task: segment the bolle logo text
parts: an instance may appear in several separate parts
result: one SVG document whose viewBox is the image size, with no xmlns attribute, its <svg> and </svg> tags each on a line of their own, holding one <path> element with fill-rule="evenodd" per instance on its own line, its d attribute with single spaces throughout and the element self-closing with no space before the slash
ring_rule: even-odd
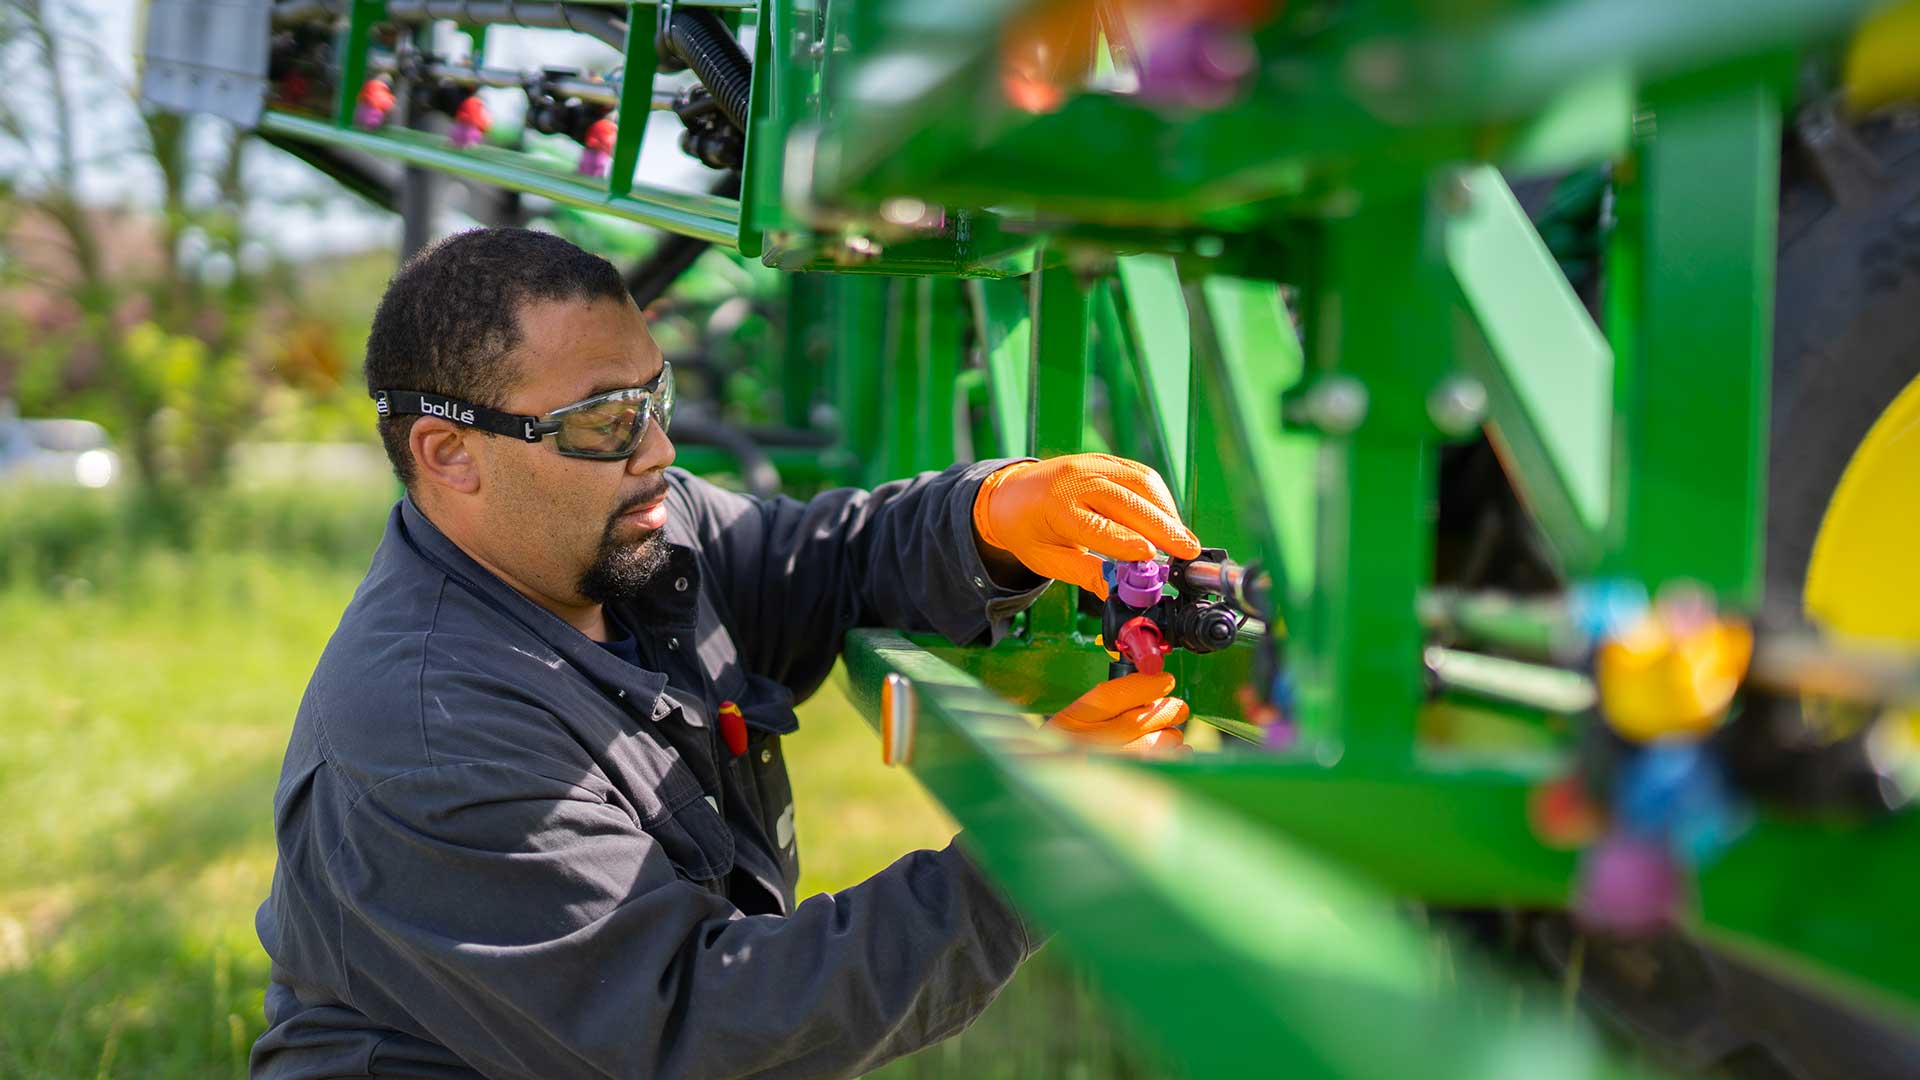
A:
<svg viewBox="0 0 1920 1080">
<path fill-rule="evenodd" d="M 430 401 L 422 401 L 422 410 L 424 415 L 437 416 L 464 424 L 471 424 L 474 419 L 474 413 L 470 410 L 458 410 L 451 403 L 443 404 Z"/>
</svg>

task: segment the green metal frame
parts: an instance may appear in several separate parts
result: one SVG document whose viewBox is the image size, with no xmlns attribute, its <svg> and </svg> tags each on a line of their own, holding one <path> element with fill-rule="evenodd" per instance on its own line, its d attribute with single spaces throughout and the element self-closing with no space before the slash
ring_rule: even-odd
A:
<svg viewBox="0 0 1920 1080">
<path fill-rule="evenodd" d="M 1273 633 L 1258 643 L 1171 661 L 1197 718 L 1225 733 L 1221 749 L 1178 762 L 1136 762 L 1076 752 L 1036 724 L 1103 676 L 1106 659 L 1071 587 L 1049 589 L 1009 639 L 987 650 L 859 630 L 845 650 L 852 694 L 873 714 L 889 674 L 911 682 L 920 725 L 910 766 L 958 818 L 987 869 L 1197 1075 L 1619 1075 L 1583 1027 L 1536 1001 L 1492 1010 L 1498 976 L 1467 955 L 1440 954 L 1395 902 L 1477 906 L 1566 904 L 1577 857 L 1542 844 L 1527 824 L 1528 793 L 1572 762 L 1580 711 L 1494 706 L 1469 684 L 1436 694 L 1425 679 L 1432 550 L 1438 448 L 1480 428 L 1469 406 L 1483 393 L 1488 434 L 1565 576 L 1703 582 L 1736 609 L 1759 605 L 1779 118 L 1797 44 L 1842 32 L 1870 5 L 1854 0 L 1549 0 L 1413 9 L 1401 4 L 1289 5 L 1251 36 L 1265 63 L 1241 100 L 1215 110 L 1166 111 L 1119 93 L 1077 93 L 1051 114 L 1017 111 L 998 92 L 999 51 L 1033 4 L 764 0 L 741 18 L 755 29 L 752 116 L 740 199 L 675 192 L 633 182 L 645 123 L 621 124 L 611 182 L 587 181 L 505 147 L 456 151 L 417 131 L 354 131 L 349 120 L 381 2 L 354 0 L 341 41 L 342 83 L 330 118 L 269 108 L 260 127 L 281 139 L 357 149 L 689 235 L 797 273 L 790 287 L 785 355 L 773 362 L 790 426 L 832 415 L 830 450 L 773 452 L 792 484 L 875 483 L 959 459 L 1114 450 L 1158 466 L 1199 536 L 1274 573 Z M 1911 813 L 1881 820 L 1762 821 L 1696 879 L 1690 925 L 1771 967 L 1911 1021 L 1920 1014 L 1920 947 L 1899 929 L 1920 871 Z M 1559 168 L 1612 160 L 1614 199 L 1599 320 L 1567 281 L 1495 165 Z M 1301 740 L 1285 753 L 1258 752 L 1235 698 L 1261 648 L 1281 649 L 1299 692 Z M 655 69 L 653 4 L 629 3 L 622 114 L 645 112 Z M 1461 619 L 1522 651 L 1547 651 L 1550 631 L 1494 608 Z M 720 455 L 682 447 L 683 465 L 722 470 Z M 1487 657 L 1473 671 L 1494 687 L 1513 673 Z"/>
</svg>

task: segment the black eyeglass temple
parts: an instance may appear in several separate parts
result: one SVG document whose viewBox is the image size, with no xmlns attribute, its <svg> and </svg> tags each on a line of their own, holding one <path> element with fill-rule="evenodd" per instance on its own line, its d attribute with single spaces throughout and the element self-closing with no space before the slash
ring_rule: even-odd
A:
<svg viewBox="0 0 1920 1080">
<path fill-rule="evenodd" d="M 380 416 L 397 415 L 416 415 L 437 416 L 458 423 L 532 443 L 538 443 L 544 434 L 556 429 L 558 425 L 541 422 L 538 417 L 506 413 L 439 395 L 401 390 L 375 390 L 370 392 Z"/>
</svg>

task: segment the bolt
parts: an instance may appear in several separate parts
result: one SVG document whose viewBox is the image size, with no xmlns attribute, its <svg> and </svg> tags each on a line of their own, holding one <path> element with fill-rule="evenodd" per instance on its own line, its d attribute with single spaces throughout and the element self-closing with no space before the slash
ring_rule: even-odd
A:
<svg viewBox="0 0 1920 1080">
<path fill-rule="evenodd" d="M 1354 378 L 1342 375 L 1332 375 L 1320 379 L 1285 407 L 1285 417 L 1289 422 L 1315 428 L 1328 435 L 1345 435 L 1356 429 L 1365 418 L 1369 403 L 1367 388 Z"/>
<path fill-rule="evenodd" d="M 872 238 L 864 235 L 853 235 L 845 238 L 843 245 L 844 258 L 846 262 L 855 263 L 865 262 L 878 258 L 883 252 L 882 246 Z"/>
<path fill-rule="evenodd" d="M 896 226 L 907 227 L 918 225 L 928 216 L 928 206 L 923 200 L 910 197 L 895 197 L 883 201 L 879 210 L 881 218 L 887 222 Z"/>
<path fill-rule="evenodd" d="M 1487 405 L 1487 395 L 1484 385 L 1474 378 L 1466 375 L 1451 375 L 1441 381 L 1427 398 L 1427 411 L 1434 425 L 1445 435 L 1452 437 L 1465 436 L 1477 428 L 1485 416 Z"/>
<path fill-rule="evenodd" d="M 811 59 L 818 61 L 823 59 L 827 50 L 827 44 L 824 38 L 823 39 L 813 42 L 808 51 Z"/>
</svg>

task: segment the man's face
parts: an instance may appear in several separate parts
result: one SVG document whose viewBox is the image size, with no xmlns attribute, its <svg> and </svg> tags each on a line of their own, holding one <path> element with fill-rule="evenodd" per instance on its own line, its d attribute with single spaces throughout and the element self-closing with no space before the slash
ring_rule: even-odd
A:
<svg viewBox="0 0 1920 1080">
<path fill-rule="evenodd" d="M 666 521 L 664 468 L 674 460 L 674 446 L 652 422 L 630 458 L 610 462 L 558 455 L 550 437 L 535 445 L 503 437 L 483 439 L 478 513 L 483 542 L 496 569 L 558 601 L 603 603 L 635 594 L 666 557 L 661 531 Z M 606 391 L 645 385 L 662 371 L 662 355 L 632 302 L 597 299 L 528 303 L 518 313 L 522 341 L 514 356 L 520 380 L 505 402 L 507 411 L 538 416 Z"/>
</svg>

